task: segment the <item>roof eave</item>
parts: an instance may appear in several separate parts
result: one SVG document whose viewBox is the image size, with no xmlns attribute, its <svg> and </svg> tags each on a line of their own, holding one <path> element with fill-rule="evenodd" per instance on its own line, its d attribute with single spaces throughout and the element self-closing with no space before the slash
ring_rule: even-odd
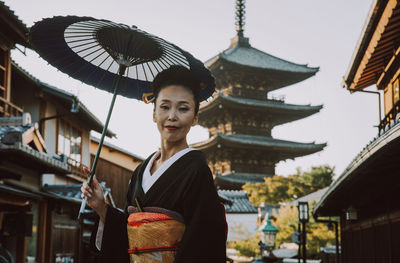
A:
<svg viewBox="0 0 400 263">
<path fill-rule="evenodd" d="M 91 112 L 87 109 L 85 105 L 78 99 L 78 97 L 68 92 L 58 88 L 41 81 L 29 73 L 21 67 L 14 61 L 12 61 L 12 64 L 16 70 L 28 79 L 35 83 L 40 89 L 49 94 L 53 95 L 58 98 L 69 103 L 73 104 L 75 103 L 78 108 L 78 114 L 81 114 L 82 118 L 91 120 L 93 126 L 95 126 L 93 130 L 98 131 L 96 132 L 102 133 L 104 126 L 102 122 Z M 108 129 L 107 130 L 106 135 L 111 138 L 116 137 L 115 133 Z"/>
<path fill-rule="evenodd" d="M 376 26 L 383 12 L 386 1 L 380 0 L 374 0 L 372 4 L 371 3 L 371 8 L 365 22 L 358 41 L 357 42 L 356 47 L 351 58 L 349 66 L 343 79 L 342 86 L 352 92 L 357 91 L 352 88 L 354 77 L 360 65 L 361 61 L 370 42 L 373 34 L 375 32 Z"/>
<path fill-rule="evenodd" d="M 338 191 L 342 188 L 354 177 L 356 170 L 360 168 L 371 156 L 379 151 L 383 147 L 390 143 L 394 139 L 400 137 L 400 124 L 393 128 L 383 135 L 379 137 L 369 145 L 365 147 L 362 151 L 347 167 L 343 172 L 336 180 L 332 182 L 328 189 L 317 204 L 315 205 L 313 210 L 313 214 L 317 216 L 333 216 L 337 214 L 320 213 L 321 211 L 334 193 Z"/>
</svg>

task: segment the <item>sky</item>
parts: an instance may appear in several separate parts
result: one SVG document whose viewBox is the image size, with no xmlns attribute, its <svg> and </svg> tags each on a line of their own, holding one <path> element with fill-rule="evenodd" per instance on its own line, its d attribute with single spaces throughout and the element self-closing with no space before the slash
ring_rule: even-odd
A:
<svg viewBox="0 0 400 263">
<path fill-rule="evenodd" d="M 308 171 L 311 167 L 328 164 L 335 167 L 336 176 L 340 174 L 367 143 L 377 135 L 378 113 L 378 95 L 357 92 L 352 94 L 342 87 L 342 82 L 373 0 L 278 0 L 247 0 L 246 5 L 244 35 L 249 38 L 252 46 L 267 53 L 292 62 L 321 68 L 316 75 L 304 81 L 272 92 L 273 96 L 285 96 L 285 103 L 300 104 L 323 105 L 323 109 L 313 116 L 275 127 L 272 131 L 273 138 L 303 142 L 327 143 L 327 147 L 321 152 L 291 160 L 283 160 L 276 165 L 276 175 L 287 175 L 295 173 L 297 168 Z M 29 27 L 41 19 L 59 15 L 88 16 L 136 26 L 140 29 L 160 37 L 179 46 L 202 61 L 206 61 L 228 48 L 230 41 L 236 34 L 234 22 L 235 0 L 204 0 L 200 1 L 188 0 L 115 0 L 111 1 L 89 0 L 82 1 L 72 0 L 67 1 L 45 0 L 5 0 L 5 4 Z M 152 121 L 152 105 L 118 96 L 110 122 L 109 129 L 117 134 L 117 138 L 105 140 L 145 158 L 160 146 L 160 139 L 156 126 Z M 79 82 L 58 71 L 38 56 L 34 51 L 27 49 L 25 55 L 15 48 L 12 52 L 12 58 L 23 68 L 42 81 L 75 94 L 85 105 L 92 112 L 104 123 L 112 95 Z M 208 139 L 208 131 L 200 126 L 192 128 L 188 136 L 189 144 Z M 370 87 L 366 90 L 376 90 L 376 87 Z"/>
</svg>

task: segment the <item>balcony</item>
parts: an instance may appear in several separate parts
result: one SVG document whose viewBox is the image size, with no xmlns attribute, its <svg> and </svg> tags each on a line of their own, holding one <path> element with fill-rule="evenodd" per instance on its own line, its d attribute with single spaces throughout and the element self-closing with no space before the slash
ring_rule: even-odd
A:
<svg viewBox="0 0 400 263">
<path fill-rule="evenodd" d="M 72 173 L 80 178 L 87 180 L 88 179 L 87 175 L 83 172 L 83 168 L 88 168 L 86 169 L 90 170 L 88 167 L 77 161 L 69 157 L 65 156 L 66 159 L 67 157 L 67 164 L 71 167 L 71 171 Z"/>
<path fill-rule="evenodd" d="M 378 127 L 379 131 L 379 135 L 381 135 L 400 122 L 400 100 L 396 102 L 396 103 L 393 107 L 386 115 L 382 121 L 380 123 Z"/>
<path fill-rule="evenodd" d="M 15 105 L 9 101 L 5 100 L 5 99 L 0 97 L 0 117 L 9 117 L 22 116 L 23 114 L 23 109 Z"/>
</svg>

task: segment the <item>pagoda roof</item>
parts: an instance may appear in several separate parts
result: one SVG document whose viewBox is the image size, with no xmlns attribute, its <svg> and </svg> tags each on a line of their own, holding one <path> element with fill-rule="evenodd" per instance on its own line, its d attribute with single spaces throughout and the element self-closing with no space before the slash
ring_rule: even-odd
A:
<svg viewBox="0 0 400 263">
<path fill-rule="evenodd" d="M 259 111 L 272 113 L 271 116 L 276 116 L 276 120 L 279 123 L 284 123 L 296 120 L 307 117 L 320 111 L 323 107 L 323 105 L 319 105 L 313 106 L 309 105 L 305 105 L 285 104 L 284 102 L 276 100 L 259 100 L 236 97 L 225 95 L 219 91 L 214 99 L 210 101 L 203 104 L 200 109 L 200 114 L 205 115 L 215 109 L 220 105 L 222 105 L 238 109 L 245 109 L 248 111 Z M 285 116 L 285 118 L 281 117 Z"/>
<path fill-rule="evenodd" d="M 232 40 L 231 46 L 229 48 L 215 56 L 205 62 L 205 65 L 213 71 L 213 65 L 218 65 L 216 69 L 220 68 L 219 65 L 228 63 L 238 67 L 238 69 L 246 68 L 249 70 L 260 70 L 262 78 L 268 79 L 269 78 L 274 79 L 273 83 L 275 87 L 269 87 L 269 89 L 276 89 L 302 81 L 314 75 L 319 71 L 319 67 L 308 67 L 307 65 L 297 64 L 274 56 L 252 47 L 249 43 L 247 38 L 235 36 L 237 37 Z"/>
<path fill-rule="evenodd" d="M 250 149 L 259 149 L 267 151 L 279 151 L 278 156 L 287 157 L 281 159 L 292 158 L 305 155 L 314 153 L 322 150 L 327 144 L 325 143 L 321 144 L 309 143 L 302 143 L 290 141 L 275 139 L 269 136 L 256 136 L 252 135 L 232 134 L 227 135 L 227 134 L 218 133 L 205 141 L 193 144 L 190 146 L 202 150 L 212 148 L 220 144 L 228 146 L 233 148 Z"/>
<path fill-rule="evenodd" d="M 266 177 L 270 177 L 271 175 L 264 174 L 248 173 L 231 173 L 222 175 L 216 173 L 215 177 L 215 181 L 218 186 L 223 189 L 236 190 L 241 190 L 243 185 L 246 183 L 264 183 L 264 178 Z"/>
</svg>

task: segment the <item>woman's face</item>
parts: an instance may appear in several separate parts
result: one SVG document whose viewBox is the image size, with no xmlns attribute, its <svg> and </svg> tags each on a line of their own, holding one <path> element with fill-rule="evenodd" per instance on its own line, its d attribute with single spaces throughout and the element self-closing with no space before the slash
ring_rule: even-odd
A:
<svg viewBox="0 0 400 263">
<path fill-rule="evenodd" d="M 163 87 L 159 93 L 155 105 L 153 116 L 153 121 L 156 123 L 162 139 L 168 142 L 180 142 L 184 140 L 186 144 L 186 137 L 191 127 L 197 124 L 198 118 L 198 114 L 195 115 L 195 104 L 193 94 L 187 89 L 180 85 L 168 85 L 170 86 Z"/>
</svg>

